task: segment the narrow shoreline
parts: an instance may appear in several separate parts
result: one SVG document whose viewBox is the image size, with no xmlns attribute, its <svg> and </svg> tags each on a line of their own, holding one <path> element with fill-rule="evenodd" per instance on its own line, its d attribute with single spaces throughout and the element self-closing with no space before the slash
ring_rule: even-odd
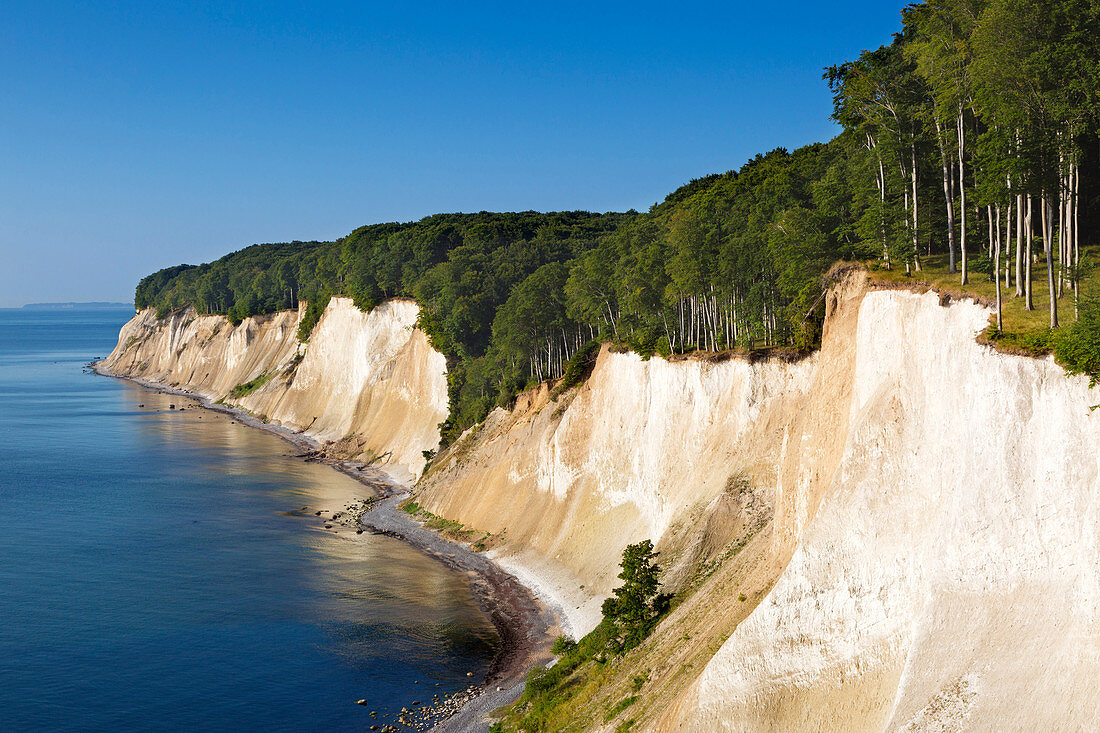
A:
<svg viewBox="0 0 1100 733">
<path fill-rule="evenodd" d="M 91 373 L 129 382 L 146 389 L 191 400 L 203 408 L 232 417 L 245 426 L 258 429 L 279 437 L 304 452 L 298 457 L 306 461 L 322 463 L 351 478 L 370 489 L 378 500 L 356 519 L 362 529 L 398 539 L 456 572 L 466 575 L 475 600 L 497 630 L 501 643 L 477 692 L 451 715 L 438 721 L 431 730 L 441 733 L 458 733 L 475 729 L 495 708 L 512 703 L 522 693 L 527 671 L 552 660 L 553 632 L 561 627 L 561 611 L 544 602 L 536 592 L 486 556 L 424 527 L 398 505 L 410 495 L 410 489 L 380 470 L 357 462 L 337 460 L 316 453 L 323 447 L 318 441 L 303 433 L 261 421 L 242 410 L 215 403 L 204 395 L 159 383 L 105 371 L 97 360 L 89 365 Z"/>
</svg>

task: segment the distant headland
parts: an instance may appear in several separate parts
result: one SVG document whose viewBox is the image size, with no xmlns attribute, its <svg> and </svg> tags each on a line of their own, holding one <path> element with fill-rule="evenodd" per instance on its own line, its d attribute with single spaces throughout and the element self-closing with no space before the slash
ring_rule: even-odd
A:
<svg viewBox="0 0 1100 733">
<path fill-rule="evenodd" d="M 31 303 L 23 305 L 21 309 L 28 310 L 62 310 L 85 309 L 108 309 L 131 308 L 133 307 L 131 303 L 116 302 L 106 302 L 96 301 L 94 302 L 68 302 L 46 303 Z"/>
</svg>

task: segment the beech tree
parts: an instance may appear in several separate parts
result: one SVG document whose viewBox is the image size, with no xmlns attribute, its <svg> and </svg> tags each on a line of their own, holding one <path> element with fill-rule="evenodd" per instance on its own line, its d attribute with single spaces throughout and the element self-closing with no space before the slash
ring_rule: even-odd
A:
<svg viewBox="0 0 1100 733">
<path fill-rule="evenodd" d="M 967 234 L 966 168 L 968 112 L 972 112 L 973 98 L 971 79 L 970 37 L 980 12 L 982 0 L 929 0 L 923 3 L 908 6 L 903 13 L 904 22 L 912 35 L 907 51 L 927 84 L 932 105 L 931 113 L 943 171 L 951 272 L 955 272 L 955 193 L 958 192 L 958 246 L 961 284 L 967 284 L 968 278 L 966 238 Z"/>
<path fill-rule="evenodd" d="M 915 270 L 920 270 L 919 231 L 919 148 L 923 143 L 924 90 L 913 63 L 904 53 L 904 38 L 898 35 L 893 44 L 865 52 L 855 61 L 829 67 L 824 75 L 834 95 L 834 119 L 849 128 L 860 132 L 867 150 L 873 154 L 875 163 L 875 186 L 879 196 L 878 227 L 882 243 L 883 261 L 890 267 L 892 249 L 903 253 L 907 269 L 911 262 Z M 902 204 L 902 220 L 907 236 L 901 240 L 902 246 L 892 247 L 890 201 L 899 199 Z M 898 172 L 897 183 L 888 183 L 887 170 Z"/>
</svg>

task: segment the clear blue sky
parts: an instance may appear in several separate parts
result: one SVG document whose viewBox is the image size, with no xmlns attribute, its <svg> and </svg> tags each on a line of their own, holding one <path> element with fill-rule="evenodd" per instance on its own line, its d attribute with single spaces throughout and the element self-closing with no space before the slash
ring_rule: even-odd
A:
<svg viewBox="0 0 1100 733">
<path fill-rule="evenodd" d="M 0 11 L 0 306 L 59 300 L 130 300 L 138 278 L 166 265 L 203 262 L 255 242 L 336 238 L 367 222 L 414 220 L 435 212 L 494 210 L 643 210 L 689 179 L 737 167 L 757 152 L 830 139 L 835 133 L 822 68 L 884 43 L 900 28 L 901 1 L 750 3 L 505 3 L 152 2 L 67 2 L 6 0 Z"/>
</svg>

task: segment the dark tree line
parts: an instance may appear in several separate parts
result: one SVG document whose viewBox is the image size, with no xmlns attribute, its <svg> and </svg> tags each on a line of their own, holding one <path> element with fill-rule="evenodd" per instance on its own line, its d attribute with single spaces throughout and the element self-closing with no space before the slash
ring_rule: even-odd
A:
<svg viewBox="0 0 1100 733">
<path fill-rule="evenodd" d="M 529 384 L 562 376 L 575 358 L 590 358 L 593 340 L 614 340 L 647 355 L 785 346 L 812 349 L 820 337 L 822 274 L 837 260 L 877 260 L 881 266 L 918 272 L 930 255 L 944 255 L 964 286 L 971 277 L 991 278 L 1030 306 L 1032 284 L 1041 275 L 1051 295 L 1050 326 L 1057 325 L 1060 299 L 1076 313 L 1096 302 L 1081 293 L 1082 254 L 1097 221 L 1100 79 L 1100 3 L 1095 0 L 931 0 L 905 8 L 903 31 L 890 43 L 825 71 L 843 133 L 828 143 L 758 155 L 738 170 L 693 180 L 644 213 L 491 213 L 435 215 L 413 223 L 364 226 L 336 242 L 255 245 L 205 265 L 170 267 L 140 281 L 135 304 L 165 313 L 189 306 L 239 319 L 309 303 L 300 334 L 304 341 L 332 295 L 348 295 L 364 310 L 396 296 L 415 298 L 421 307 L 420 325 L 448 358 L 451 410 L 443 438 L 448 441 Z M 1100 361 L 1090 329 L 1100 318 L 1091 312 L 1072 328 L 1079 370 L 1094 371 Z"/>
</svg>

